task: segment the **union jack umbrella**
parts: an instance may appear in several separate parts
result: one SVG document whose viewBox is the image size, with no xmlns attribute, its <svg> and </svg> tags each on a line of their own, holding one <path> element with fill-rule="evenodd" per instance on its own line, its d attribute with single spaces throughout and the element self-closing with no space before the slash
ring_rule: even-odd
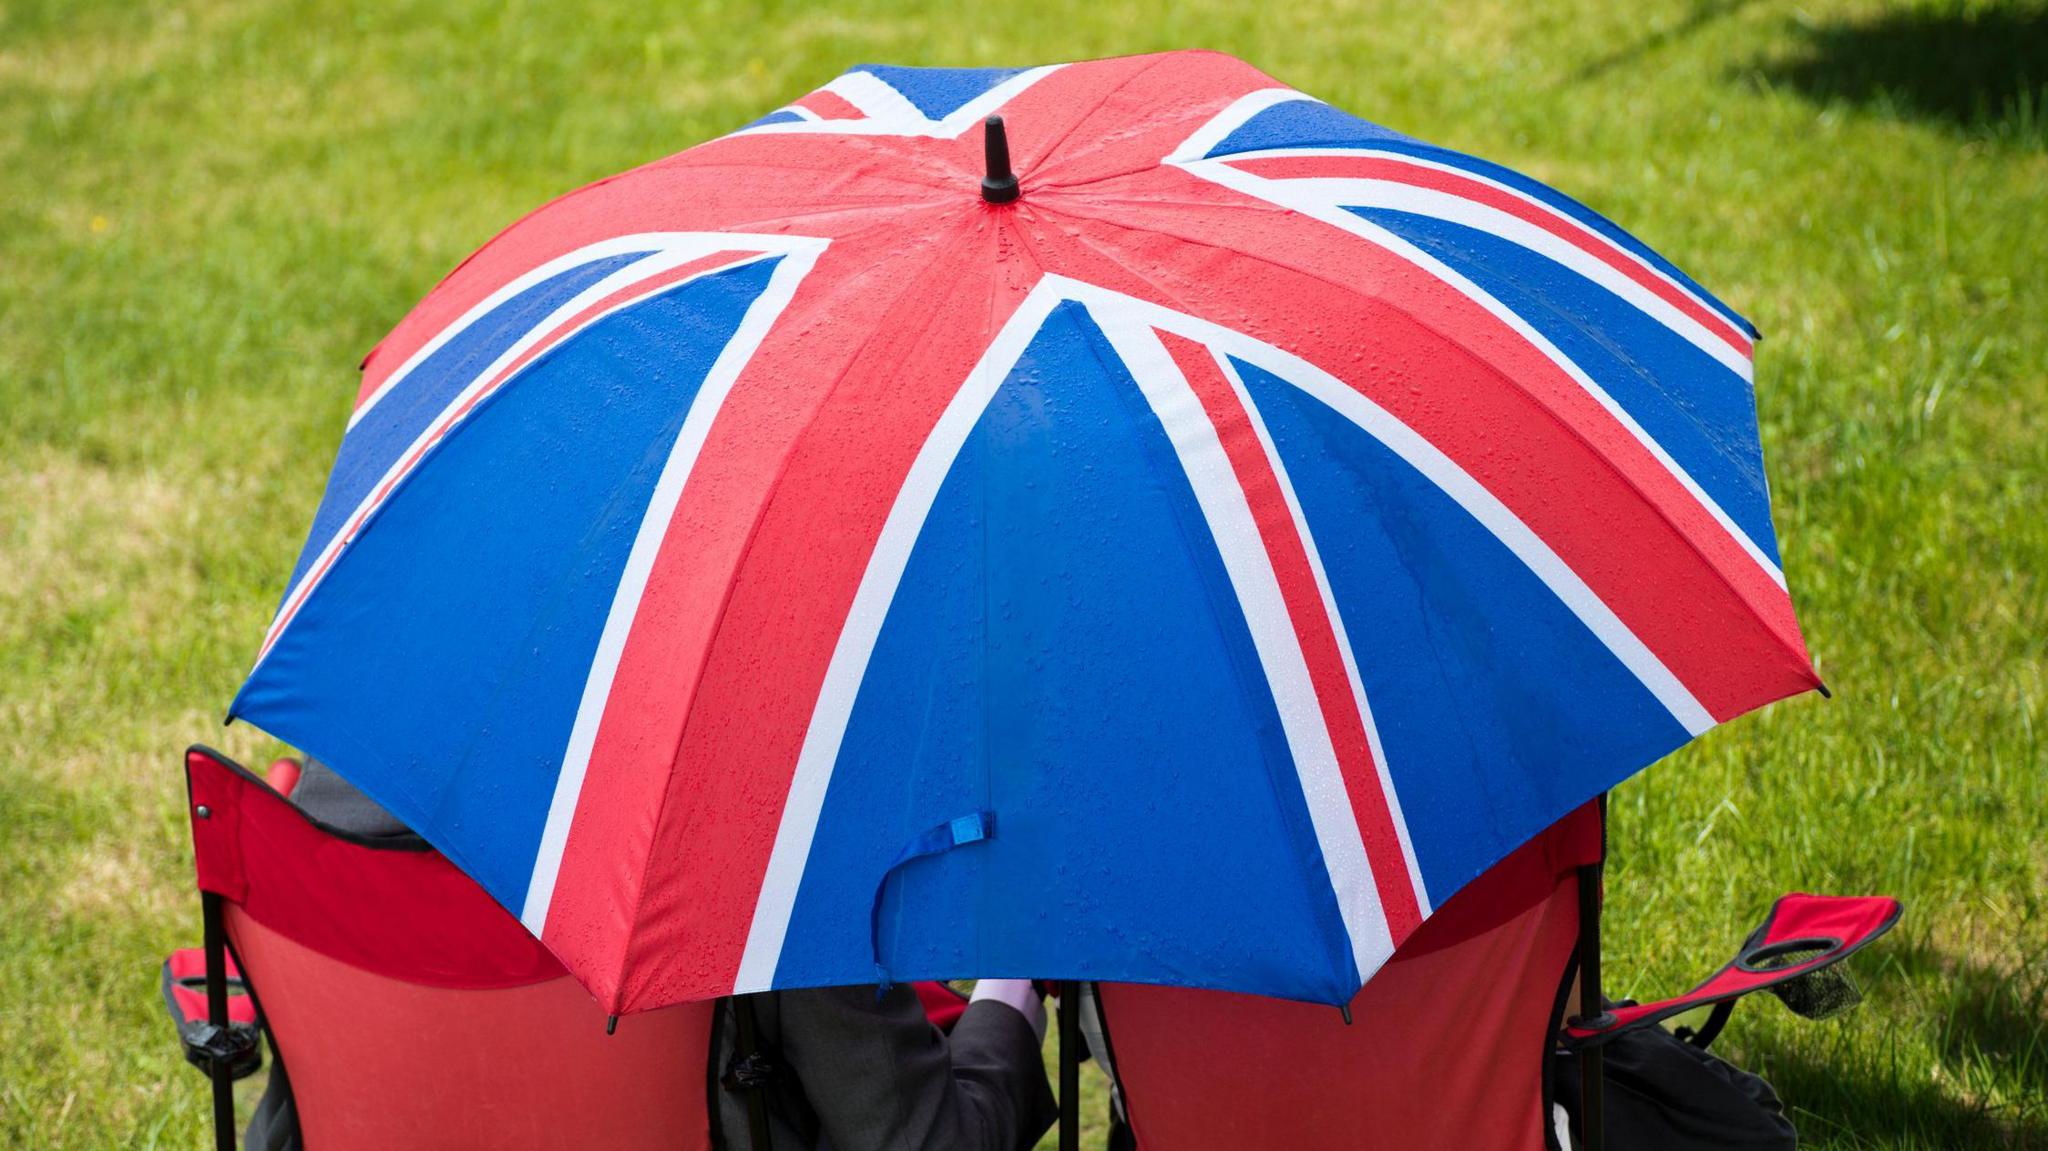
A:
<svg viewBox="0 0 2048 1151">
<path fill-rule="evenodd" d="M 1342 1004 L 1447 897 L 1540 829 L 1720 721 L 1818 685 L 1779 566 L 1753 404 L 1752 326 L 1661 257 L 1586 207 L 1516 172 L 1351 117 L 1224 55 L 1184 52 L 1016 70 L 862 67 L 735 133 L 569 194 L 521 220 L 457 268 L 375 350 L 306 545 L 232 713 L 322 758 L 426 836 L 525 922 L 614 1014 L 747 990 L 1008 974 L 1191 985 Z"/>
</svg>

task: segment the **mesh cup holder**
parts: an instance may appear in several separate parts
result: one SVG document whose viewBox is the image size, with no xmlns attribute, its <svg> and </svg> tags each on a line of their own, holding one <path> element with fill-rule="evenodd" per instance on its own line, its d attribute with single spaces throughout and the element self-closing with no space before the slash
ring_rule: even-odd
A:
<svg viewBox="0 0 2048 1151">
<path fill-rule="evenodd" d="M 1790 1010 L 1801 1017 L 1818 1020 L 1836 1016 L 1858 1005 L 1862 999 L 1860 990 L 1843 965 L 1835 964 L 1816 969 L 1772 985 L 1766 989 Z M 1736 962 L 1741 969 L 1752 973 L 1767 974 L 1824 959 L 1840 949 L 1841 941 L 1829 938 L 1800 938 L 1773 943 L 1744 953 Z"/>
</svg>

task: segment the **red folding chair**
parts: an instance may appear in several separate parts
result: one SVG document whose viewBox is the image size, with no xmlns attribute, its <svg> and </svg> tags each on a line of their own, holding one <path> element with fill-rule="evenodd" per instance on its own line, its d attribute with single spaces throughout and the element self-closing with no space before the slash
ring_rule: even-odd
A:
<svg viewBox="0 0 2048 1151">
<path fill-rule="evenodd" d="M 255 1068 L 257 1021 L 269 1032 L 276 1061 L 289 1070 L 301 1133 L 310 1146 L 333 1149 L 710 1148 L 710 1003 L 687 1004 L 637 1016 L 608 1038 L 603 1011 L 520 924 L 442 856 L 432 851 L 361 839 L 314 822 L 263 781 L 212 751 L 194 747 L 186 757 L 196 861 L 207 938 L 202 957 L 175 956 L 165 969 L 166 997 L 176 1015 L 206 1014 L 181 1026 L 188 1053 L 213 1079 L 217 1146 L 236 1147 L 231 1081 Z M 239 975 L 247 997 L 231 995 L 230 976 Z"/>
<path fill-rule="evenodd" d="M 1288 1148 L 1307 1151 L 1434 1147 L 1521 1151 L 1543 1148 L 1548 1109 L 1544 1071 L 1562 1006 L 1579 924 L 1575 870 L 1601 856 L 1598 814 L 1589 806 L 1525 846 L 1444 904 L 1351 1001 L 1348 1020 L 1331 1008 L 1251 996 L 1123 984 L 1097 986 L 1102 1035 L 1130 1135 L 1142 1151 L 1207 1151 Z"/>
<path fill-rule="evenodd" d="M 1758 990 L 1774 991 L 1800 1014 L 1823 1015 L 1835 1007 L 1823 978 L 1831 967 L 1896 923 L 1900 905 L 1888 898 L 1787 895 L 1723 970 L 1683 996 L 1653 1004 L 1613 1004 L 1591 1019 L 1570 1018 L 1580 1001 L 1599 1001 L 1597 964 L 1602 826 L 1598 804 L 1589 804 L 1508 857 L 1440 907 L 1340 1013 L 1324 1007 L 1243 995 L 1107 983 L 1094 988 L 1100 1046 L 1115 1086 L 1113 1146 L 1148 1151 L 1370 1151 L 1377 1148 L 1542 1151 L 1564 1145 L 1550 1082 L 1557 1051 L 1586 1055 L 1625 1032 L 1712 1004 L 1706 1024 L 1679 1034 L 1704 1048 L 1720 1029 L 1737 998 Z M 1576 1134 L 1580 1148 L 1599 1145 L 1598 1088 L 1579 1105 L 1591 1135 Z"/>
<path fill-rule="evenodd" d="M 296 761 L 279 760 L 263 780 L 209 749 L 193 747 L 185 758 L 207 946 L 176 951 L 161 968 L 162 992 L 188 1058 L 212 1078 L 217 1146 L 235 1147 L 232 1083 L 260 1068 L 263 1031 L 268 1030 L 278 1064 L 288 1066 L 301 1136 L 329 1148 L 704 1148 L 711 1145 L 709 1108 L 712 1003 L 686 1004 L 638 1016 L 611 1036 L 603 1012 L 529 933 L 471 880 L 419 841 L 364 839 L 316 822 L 285 799 L 301 772 Z M 933 1025 L 948 1031 L 966 1009 L 966 996 L 943 983 L 912 985 Z"/>
</svg>

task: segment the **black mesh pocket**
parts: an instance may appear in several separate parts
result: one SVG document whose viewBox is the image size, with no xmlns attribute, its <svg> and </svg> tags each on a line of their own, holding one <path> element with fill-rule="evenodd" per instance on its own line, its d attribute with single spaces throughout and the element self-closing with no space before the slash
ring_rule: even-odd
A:
<svg viewBox="0 0 2048 1151">
<path fill-rule="evenodd" d="M 1819 1020 L 1830 1018 L 1851 1010 L 1863 1001 L 1860 989 L 1849 974 L 1846 964 L 1836 963 L 1772 985 L 1766 989 L 1795 1014 L 1808 1019 Z M 1828 954 L 1839 946 L 1834 940 L 1791 940 L 1762 948 L 1741 958 L 1740 965 L 1747 970 L 1763 973 L 1797 967 Z"/>
</svg>

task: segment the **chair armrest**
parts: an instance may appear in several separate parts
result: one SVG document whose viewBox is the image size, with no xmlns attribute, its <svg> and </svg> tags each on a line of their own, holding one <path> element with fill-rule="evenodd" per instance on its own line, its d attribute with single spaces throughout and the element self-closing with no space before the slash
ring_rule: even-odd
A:
<svg viewBox="0 0 2048 1151">
<path fill-rule="evenodd" d="M 1844 972 L 1829 970 L 1895 925 L 1903 909 L 1898 900 L 1877 896 L 1837 897 L 1795 893 L 1781 897 L 1727 965 L 1685 994 L 1656 1002 L 1615 1004 L 1600 1021 L 1573 1020 L 1565 1027 L 1564 1046 L 1576 1049 L 1602 1045 L 1619 1035 L 1704 1006 L 1716 1007 L 1707 1025 L 1684 1037 L 1704 1049 L 1719 1031 L 1739 998 L 1757 991 L 1769 991 L 1796 1013 L 1809 1018 L 1825 1018 L 1855 1005 L 1861 998 Z"/>
<path fill-rule="evenodd" d="M 232 958 L 227 959 L 228 1023 L 225 1029 L 212 1026 L 207 1017 L 204 949 L 186 948 L 172 953 L 161 967 L 161 990 L 166 1009 L 172 1021 L 187 1061 L 202 1070 L 210 1070 L 215 1060 L 226 1060 L 233 1078 L 244 1078 L 261 1066 L 260 1024 L 254 1003 Z"/>
</svg>

